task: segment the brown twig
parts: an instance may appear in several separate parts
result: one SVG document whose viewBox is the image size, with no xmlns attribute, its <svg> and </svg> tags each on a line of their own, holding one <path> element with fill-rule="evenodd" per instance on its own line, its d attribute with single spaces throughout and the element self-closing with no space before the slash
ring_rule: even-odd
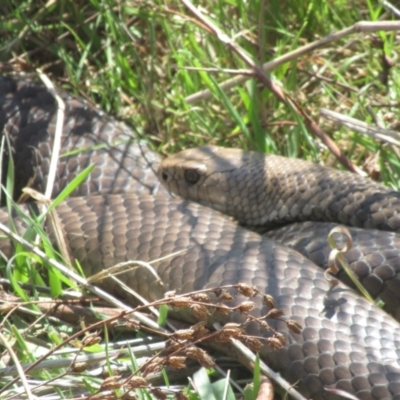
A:
<svg viewBox="0 0 400 400">
<path fill-rule="evenodd" d="M 315 122 L 307 113 L 289 94 L 285 92 L 283 88 L 267 76 L 264 69 L 256 64 L 239 46 L 206 17 L 188 0 L 182 0 L 183 4 L 204 24 L 208 26 L 212 33 L 222 42 L 240 57 L 254 72 L 254 76 L 260 81 L 275 95 L 277 99 L 293 109 L 303 120 L 308 129 L 321 139 L 322 142 L 329 148 L 332 153 L 339 161 L 343 165 L 349 170 L 365 177 L 366 174 L 344 156 L 339 148 L 336 144 Z M 329 37 L 318 42 L 319 44 L 315 47 L 315 43 L 305 47 L 310 51 L 315 48 L 321 45 L 319 42 L 326 44 L 327 39 L 332 40 Z M 358 23 L 351 28 L 347 28 L 346 32 L 356 29 L 362 29 L 363 23 Z M 336 37 L 344 35 L 343 30 L 342 32 L 332 35 Z M 365 30 L 370 25 L 366 23 Z M 190 104 L 191 99 L 186 99 Z M 397 27 L 400 29 L 400 22 Z M 220 89 L 225 89 L 222 85 Z"/>
<path fill-rule="evenodd" d="M 323 38 L 312 43 L 308 44 L 264 64 L 262 66 L 263 72 L 271 72 L 279 66 L 324 46 L 334 41 L 336 41 L 354 33 L 384 31 L 396 31 L 400 30 L 400 21 L 378 21 L 374 22 L 364 21 L 360 21 L 352 26 L 330 34 Z M 190 104 L 194 104 L 202 100 L 206 100 L 212 97 L 211 91 L 207 89 L 188 96 L 185 100 Z M 237 76 L 237 77 L 227 80 L 219 84 L 220 88 L 223 90 L 228 90 L 246 81 L 249 78 L 245 76 Z M 185 4 L 186 4 L 186 0 L 182 0 Z"/>
<path fill-rule="evenodd" d="M 212 73 L 220 73 L 222 72 L 228 74 L 241 75 L 245 75 L 249 76 L 254 77 L 254 71 L 253 71 L 249 69 L 235 69 L 213 68 L 209 68 L 189 67 L 185 67 L 175 66 L 173 67 L 177 70 L 198 71 L 202 71 Z"/>
</svg>

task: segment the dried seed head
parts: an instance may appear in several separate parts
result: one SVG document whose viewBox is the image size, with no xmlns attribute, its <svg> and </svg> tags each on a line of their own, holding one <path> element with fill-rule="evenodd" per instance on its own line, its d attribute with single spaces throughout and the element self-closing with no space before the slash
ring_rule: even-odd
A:
<svg viewBox="0 0 400 400">
<path fill-rule="evenodd" d="M 171 334 L 171 337 L 175 338 L 179 340 L 189 340 L 193 338 L 193 333 L 194 333 L 193 329 L 181 329 Z"/>
<path fill-rule="evenodd" d="M 286 343 L 286 341 L 283 334 L 279 332 L 275 332 L 273 337 L 280 341 L 280 342 L 283 347 Z"/>
<path fill-rule="evenodd" d="M 241 313 L 245 313 L 250 311 L 254 309 L 255 305 L 254 306 L 254 302 L 249 301 L 245 301 L 236 307 Z"/>
<path fill-rule="evenodd" d="M 133 376 L 129 381 L 129 386 L 131 390 L 139 388 L 144 388 L 148 386 L 148 383 L 146 379 L 142 377 L 138 376 Z"/>
<path fill-rule="evenodd" d="M 275 302 L 274 298 L 271 295 L 265 294 L 264 293 L 263 298 L 264 304 L 271 309 L 274 308 L 275 308 Z"/>
<path fill-rule="evenodd" d="M 230 322 L 226 323 L 223 327 L 223 329 L 234 329 L 241 328 L 241 324 L 232 322 Z"/>
<path fill-rule="evenodd" d="M 120 375 L 120 371 L 119 368 L 115 367 L 112 367 L 112 368 L 105 370 L 102 371 L 100 375 L 103 379 L 105 379 L 111 376 L 113 376 Z"/>
<path fill-rule="evenodd" d="M 189 400 L 189 397 L 183 392 L 182 391 L 175 393 L 175 397 L 174 395 L 175 400 Z"/>
<path fill-rule="evenodd" d="M 166 359 L 160 357 L 156 357 L 152 360 L 151 360 L 144 370 L 143 375 L 144 377 L 151 373 L 155 372 L 159 372 L 162 368 Z"/>
<path fill-rule="evenodd" d="M 205 321 L 200 321 L 191 327 L 192 330 L 197 333 L 200 332 L 204 332 L 208 333 L 210 331 L 204 327 L 207 325 Z"/>
<path fill-rule="evenodd" d="M 192 300 L 201 302 L 206 303 L 210 303 L 211 301 L 210 296 L 208 294 L 204 293 L 198 293 L 190 296 Z"/>
<path fill-rule="evenodd" d="M 287 321 L 286 321 L 288 328 L 292 333 L 300 334 L 302 329 L 302 326 L 297 322 L 293 320 L 289 320 Z"/>
<path fill-rule="evenodd" d="M 269 324 L 268 323 L 268 322 L 260 320 L 259 319 L 259 323 L 261 327 L 267 330 L 270 330 L 271 328 Z"/>
<path fill-rule="evenodd" d="M 171 368 L 176 369 L 181 369 L 186 368 L 185 362 L 186 358 L 187 357 L 179 356 L 170 356 L 172 357 L 167 357 L 164 364 Z"/>
<path fill-rule="evenodd" d="M 150 390 L 153 396 L 158 400 L 167 400 L 167 396 L 166 395 L 161 389 L 162 388 L 155 387 L 151 387 Z"/>
<path fill-rule="evenodd" d="M 97 333 L 93 333 L 88 335 L 83 338 L 81 343 L 82 347 L 86 347 L 97 344 L 101 342 L 101 338 L 99 337 Z"/>
<path fill-rule="evenodd" d="M 220 301 L 225 302 L 231 301 L 233 300 L 233 296 L 226 290 L 225 289 L 221 289 L 219 292 L 219 294 L 217 296 Z"/>
<path fill-rule="evenodd" d="M 184 352 L 185 352 L 185 354 L 188 358 L 196 360 L 199 358 L 200 354 L 200 352 L 205 351 L 193 345 L 191 346 L 186 348 Z"/>
<path fill-rule="evenodd" d="M 244 332 L 240 325 L 236 323 L 226 323 L 222 328 L 223 331 L 225 335 L 230 337 L 231 338 L 240 338 L 243 334 Z"/>
<path fill-rule="evenodd" d="M 248 348 L 254 352 L 259 352 L 262 348 L 263 347 L 261 341 L 256 338 L 249 336 L 243 336 L 241 340 Z"/>
<path fill-rule="evenodd" d="M 75 373 L 79 373 L 85 371 L 87 369 L 87 365 L 88 366 L 86 362 L 75 362 L 72 367 L 72 371 Z"/>
<path fill-rule="evenodd" d="M 282 348 L 283 347 L 281 341 L 278 339 L 273 337 L 271 338 L 267 338 L 266 341 L 269 347 L 274 350 L 278 350 Z"/>
<path fill-rule="evenodd" d="M 214 339 L 216 342 L 225 343 L 230 342 L 231 336 L 228 334 L 223 330 L 221 330 L 215 334 Z"/>
<path fill-rule="evenodd" d="M 239 293 L 247 297 L 253 297 L 259 293 L 257 292 L 259 292 L 257 288 L 249 286 L 249 285 L 241 283 L 240 283 L 236 285 L 236 288 Z"/>
<path fill-rule="evenodd" d="M 188 342 L 186 341 L 182 341 L 178 339 L 167 339 L 165 343 L 165 350 L 164 350 L 166 355 L 174 353 L 181 350 L 184 345 Z"/>
<path fill-rule="evenodd" d="M 205 326 L 206 322 L 204 321 L 202 321 L 197 324 L 191 327 L 194 331 L 193 337 L 196 340 L 203 337 L 208 335 L 210 332 Z"/>
<path fill-rule="evenodd" d="M 270 310 L 265 317 L 265 318 L 269 318 L 276 319 L 282 317 L 284 315 L 284 311 L 279 309 L 274 308 Z"/>
<path fill-rule="evenodd" d="M 231 310 L 229 307 L 223 304 L 220 304 L 215 306 L 215 311 L 224 315 L 228 315 Z"/>
<path fill-rule="evenodd" d="M 169 305 L 177 307 L 188 307 L 190 304 L 190 298 L 188 297 L 179 297 L 175 298 L 171 298 L 171 299 L 168 303 Z"/>
<path fill-rule="evenodd" d="M 191 303 L 190 308 L 195 316 L 199 319 L 203 320 L 207 319 L 207 318 L 209 314 L 207 309 L 205 306 L 198 304 L 192 304 Z"/>
<path fill-rule="evenodd" d="M 185 352 L 188 358 L 195 360 L 202 366 L 206 368 L 211 369 L 215 367 L 215 364 L 211 357 L 207 354 L 207 352 L 197 347 L 193 346 L 192 346 L 188 348 L 187 348 Z"/>
<path fill-rule="evenodd" d="M 101 389 L 107 390 L 111 390 L 120 388 L 122 386 L 122 382 L 120 380 L 121 376 L 119 375 L 115 375 L 117 376 L 112 376 L 105 379 L 101 385 Z"/>
</svg>

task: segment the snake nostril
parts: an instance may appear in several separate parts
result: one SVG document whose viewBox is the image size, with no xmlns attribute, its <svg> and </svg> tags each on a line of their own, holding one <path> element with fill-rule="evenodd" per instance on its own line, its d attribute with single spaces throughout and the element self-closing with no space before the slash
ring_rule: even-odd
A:
<svg viewBox="0 0 400 400">
<path fill-rule="evenodd" d="M 166 172 L 162 172 L 161 177 L 161 178 L 163 181 L 167 181 L 168 179 L 168 174 Z"/>
</svg>

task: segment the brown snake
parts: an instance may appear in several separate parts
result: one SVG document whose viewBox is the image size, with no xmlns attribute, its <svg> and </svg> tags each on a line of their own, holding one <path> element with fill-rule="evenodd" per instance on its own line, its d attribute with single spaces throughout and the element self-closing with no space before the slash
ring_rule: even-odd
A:
<svg viewBox="0 0 400 400">
<path fill-rule="evenodd" d="M 284 323 L 272 319 L 271 324 L 286 336 L 287 346 L 278 352 L 264 347 L 262 355 L 273 368 L 280 372 L 308 398 L 340 398 L 329 389 L 336 388 L 354 394 L 361 399 L 400 399 L 400 327 L 394 319 L 347 287 L 341 284 L 326 297 L 329 286 L 322 271 L 295 250 L 243 228 L 230 219 L 201 205 L 171 197 L 160 187 L 154 171 L 159 159 L 144 145 L 137 145 L 128 129 L 81 100 L 60 92 L 66 104 L 66 118 L 63 131 L 63 152 L 99 144 L 100 150 L 87 149 L 81 153 L 61 157 L 55 194 L 82 169 L 95 161 L 97 165 L 89 180 L 78 191 L 82 197 L 70 198 L 57 208 L 71 256 L 80 261 L 87 275 L 129 259 L 149 261 L 186 248 L 185 253 L 155 266 L 167 290 L 175 289 L 180 292 L 240 282 L 254 285 L 275 298 L 278 307 L 303 326 L 302 334 L 291 334 Z M 253 227 L 258 221 L 275 225 L 278 214 L 291 215 L 291 220 L 304 220 L 311 214 L 328 222 L 340 215 L 339 221 L 354 225 L 399 230 L 399 194 L 355 175 L 330 172 L 340 177 L 343 190 L 337 198 L 328 195 L 336 186 L 325 178 L 315 183 L 324 190 L 320 198 L 318 188 L 310 189 L 309 197 L 289 197 L 288 202 L 282 202 L 287 193 L 279 192 L 279 178 L 273 178 L 273 193 L 256 187 L 254 197 L 261 196 L 256 203 L 265 205 L 275 195 L 274 215 L 256 209 Z M 32 83 L 23 78 L 12 79 L 2 78 L 0 82 L 0 128 L 9 135 L 14 155 L 23 154 L 22 158 L 15 157 L 18 185 L 15 190 L 16 198 L 30 176 L 34 176 L 32 186 L 40 190 L 46 178 L 54 130 L 56 106 L 53 98 L 42 85 Z M 399 260 L 400 240 L 397 233 L 354 229 L 356 248 L 351 256 L 362 277 L 380 297 L 393 300 L 387 310 L 399 317 Z M 322 233 L 327 227 L 326 223 L 300 222 L 267 233 L 320 260 L 326 259 Z M 149 300 L 162 296 L 159 287 L 142 270 L 121 275 L 125 282 Z M 243 194 L 251 191 L 242 176 L 232 187 L 221 184 L 223 170 L 211 174 L 214 187 Z M 192 189 L 209 174 L 195 159 L 195 172 L 182 172 Z M 293 165 L 300 177 L 309 176 L 303 165 L 313 168 L 311 164 L 285 159 L 286 166 Z M 172 170 L 160 169 L 161 179 L 171 181 Z M 11 254 L 11 244 L 4 239 L 0 244 L 4 253 Z M 257 303 L 256 316 L 263 312 L 263 304 Z M 308 236 L 312 230 L 318 230 L 318 238 Z M 6 211 L 1 211 L 0 220 L 7 221 Z M 266 157 L 257 155 L 258 163 L 265 163 Z M 119 290 L 109 282 L 106 287 L 111 291 Z M 301 191 L 307 193 L 307 185 L 302 180 Z M 301 182 L 290 178 L 286 172 L 285 179 L 289 182 Z M 227 204 L 239 204 L 241 200 L 232 200 Z M 363 189 L 363 193 L 355 192 L 357 185 Z M 216 194 L 216 200 L 223 199 L 224 194 Z M 210 152 L 210 148 L 204 148 L 199 154 Z M 371 192 L 379 192 L 371 202 Z M 123 194 L 109 194 L 121 191 L 132 192 Z M 250 169 L 253 178 L 258 169 Z M 101 196 L 86 195 L 97 191 Z M 316 199 L 315 207 L 311 207 L 312 198 Z M 327 208 L 325 202 L 329 199 L 333 200 Z M 337 205 L 338 198 L 347 200 Z M 208 198 L 199 200 L 208 203 Z"/>
</svg>

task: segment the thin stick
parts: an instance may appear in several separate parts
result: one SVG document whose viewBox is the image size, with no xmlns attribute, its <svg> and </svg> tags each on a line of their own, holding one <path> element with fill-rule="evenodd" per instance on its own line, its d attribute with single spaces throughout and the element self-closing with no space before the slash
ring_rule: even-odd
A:
<svg viewBox="0 0 400 400">
<path fill-rule="evenodd" d="M 52 195 L 57 169 L 57 165 L 59 157 L 61 145 L 61 140 L 62 130 L 64 122 L 65 108 L 65 104 L 61 97 L 57 93 L 53 84 L 49 78 L 39 70 L 37 70 L 39 76 L 49 91 L 56 100 L 58 105 L 57 110 L 57 115 L 55 131 L 53 146 L 48 176 L 46 186 L 46 190 L 44 194 L 47 199 L 50 199 Z"/>
<path fill-rule="evenodd" d="M 264 64 L 262 66 L 263 72 L 269 72 L 275 70 L 278 66 L 297 58 L 337 40 L 352 34 L 362 32 L 391 31 L 396 31 L 400 30 L 400 22 L 396 21 L 379 21 L 375 22 L 361 21 L 352 26 L 328 35 L 321 39 L 301 47 Z M 211 90 L 207 89 L 198 92 L 185 98 L 186 102 L 190 104 L 194 104 L 202 100 L 206 100 L 212 98 Z M 219 84 L 219 87 L 223 90 L 228 90 L 248 80 L 250 78 L 247 76 L 239 76 L 227 80 Z"/>
<path fill-rule="evenodd" d="M 18 357 L 15 353 L 12 347 L 5 337 L 4 337 L 2 333 L 0 331 L 0 341 L 5 348 L 6 348 L 9 353 L 15 364 L 15 367 L 22 382 L 26 394 L 28 399 L 31 400 L 37 399 L 35 395 L 34 397 L 30 389 L 28 382 L 27 382 L 25 373 L 19 361 Z"/>
<path fill-rule="evenodd" d="M 399 132 L 387 129 L 372 125 L 351 117 L 326 109 L 320 109 L 320 114 L 324 116 L 329 119 L 339 123 L 349 128 L 350 129 L 380 140 L 391 144 L 400 147 L 400 134 Z"/>
<path fill-rule="evenodd" d="M 400 10 L 393 5 L 389 2 L 384 0 L 383 2 L 382 0 L 382 5 L 389 11 L 399 18 L 400 18 Z"/>
</svg>

